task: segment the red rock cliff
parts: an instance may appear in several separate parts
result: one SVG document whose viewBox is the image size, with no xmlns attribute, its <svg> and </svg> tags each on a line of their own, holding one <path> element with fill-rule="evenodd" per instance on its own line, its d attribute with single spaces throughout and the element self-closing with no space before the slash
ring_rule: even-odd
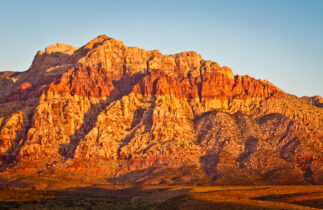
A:
<svg viewBox="0 0 323 210">
<path fill-rule="evenodd" d="M 151 184 L 196 183 L 239 184 L 289 184 L 322 183 L 323 112 L 320 106 L 313 106 L 315 99 L 301 98 L 287 94 L 267 81 L 258 80 L 248 76 L 234 75 L 230 68 L 220 66 L 217 62 L 205 61 L 197 52 L 184 52 L 173 55 L 163 55 L 158 50 L 148 51 L 138 48 L 125 46 L 122 42 L 103 35 L 96 38 L 80 48 L 62 44 L 56 44 L 38 52 L 29 70 L 19 74 L 3 72 L 0 76 L 0 156 L 2 173 L 13 173 L 31 168 L 40 176 L 67 176 L 78 177 L 82 174 L 107 178 L 112 182 L 131 182 Z"/>
</svg>

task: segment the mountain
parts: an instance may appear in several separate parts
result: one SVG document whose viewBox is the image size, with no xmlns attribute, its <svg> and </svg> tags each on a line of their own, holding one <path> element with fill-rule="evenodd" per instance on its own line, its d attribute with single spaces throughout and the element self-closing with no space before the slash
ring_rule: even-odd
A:
<svg viewBox="0 0 323 210">
<path fill-rule="evenodd" d="M 278 184 L 323 184 L 323 117 L 322 100 L 321 96 L 299 98 L 284 92 L 269 82 L 246 76 L 234 75 L 230 67 L 222 67 L 216 62 L 203 60 L 201 55 L 195 52 L 184 52 L 172 55 L 163 55 L 157 50 L 148 51 L 135 47 L 127 47 L 120 41 L 101 35 L 79 48 L 63 44 L 54 44 L 37 53 L 30 68 L 24 72 L 0 72 L 0 175 L 18 174 L 24 176 L 82 179 L 90 177 L 97 181 L 104 180 L 115 183 L 158 184 L 221 184 L 225 185 Z"/>
</svg>

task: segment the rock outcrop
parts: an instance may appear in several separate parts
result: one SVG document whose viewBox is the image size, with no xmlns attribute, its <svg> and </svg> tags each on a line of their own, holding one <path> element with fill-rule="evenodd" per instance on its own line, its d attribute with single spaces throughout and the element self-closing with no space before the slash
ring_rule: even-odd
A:
<svg viewBox="0 0 323 210">
<path fill-rule="evenodd" d="M 320 96 L 315 96 L 311 97 L 305 96 L 301 98 L 303 99 L 308 102 L 308 103 L 318 107 L 323 108 L 323 98 Z"/>
<path fill-rule="evenodd" d="M 125 182 L 147 184 L 274 184 L 323 184 L 323 112 L 320 97 L 312 98 L 300 98 L 286 93 L 269 82 L 255 79 L 249 76 L 234 75 L 230 68 L 221 66 L 215 62 L 203 60 L 201 55 L 195 52 L 184 52 L 172 55 L 163 55 L 158 50 L 148 51 L 134 47 L 127 47 L 120 41 L 101 35 L 80 48 L 62 44 L 56 44 L 38 52 L 29 70 L 21 73 L 3 72 L 0 76 L 0 165 L 1 173 L 31 173 L 35 176 L 80 177 L 87 175 L 109 180 L 111 182 Z"/>
</svg>

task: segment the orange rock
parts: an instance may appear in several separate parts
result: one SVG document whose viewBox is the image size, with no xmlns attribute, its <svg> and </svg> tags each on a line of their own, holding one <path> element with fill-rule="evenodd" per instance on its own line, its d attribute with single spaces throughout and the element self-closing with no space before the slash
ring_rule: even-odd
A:
<svg viewBox="0 0 323 210">
<path fill-rule="evenodd" d="M 322 184 L 323 114 L 320 104 L 322 100 L 320 96 L 299 98 L 286 93 L 268 82 L 247 76 L 234 75 L 230 67 L 221 67 L 218 63 L 203 60 L 201 55 L 195 52 L 184 52 L 173 55 L 163 55 L 158 50 L 148 51 L 135 47 L 127 47 L 120 41 L 101 35 L 80 48 L 62 44 L 55 44 L 46 48 L 45 52 L 39 51 L 28 71 L 21 73 L 5 72 L 0 74 L 0 170 L 9 170 L 13 173 L 24 171 L 31 173 L 41 173 L 48 176 L 70 173 L 76 176 L 80 174 L 89 174 L 95 177 L 109 177 L 136 183 L 165 183 L 170 180 L 174 183 L 180 180 L 195 180 L 191 183 L 203 183 L 207 180 L 216 184 L 304 184 L 309 183 Z M 315 157 L 310 161 L 303 157 Z"/>
<path fill-rule="evenodd" d="M 27 89 L 33 86 L 29 83 L 27 82 L 26 82 L 22 84 L 21 84 L 19 88 L 21 90 Z"/>
</svg>

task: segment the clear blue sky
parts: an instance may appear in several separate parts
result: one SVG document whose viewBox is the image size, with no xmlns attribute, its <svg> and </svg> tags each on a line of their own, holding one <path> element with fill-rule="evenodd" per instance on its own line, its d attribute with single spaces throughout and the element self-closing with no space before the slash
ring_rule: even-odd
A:
<svg viewBox="0 0 323 210">
<path fill-rule="evenodd" d="M 37 51 L 42 50 L 47 46 L 58 42 L 80 46 L 102 33 L 122 41 L 129 46 L 136 46 L 146 49 L 159 49 L 162 53 L 171 54 L 182 51 L 193 50 L 201 54 L 204 59 L 212 60 L 232 68 L 235 74 L 247 74 L 260 79 L 267 79 L 285 91 L 299 96 L 323 94 L 323 0 L 220 0 L 198 0 L 194 1 L 184 0 L 162 0 L 158 1 L 148 0 L 111 1 L 101 0 L 0 0 L 0 71 L 8 70 L 21 71 L 28 69 Z"/>
</svg>

